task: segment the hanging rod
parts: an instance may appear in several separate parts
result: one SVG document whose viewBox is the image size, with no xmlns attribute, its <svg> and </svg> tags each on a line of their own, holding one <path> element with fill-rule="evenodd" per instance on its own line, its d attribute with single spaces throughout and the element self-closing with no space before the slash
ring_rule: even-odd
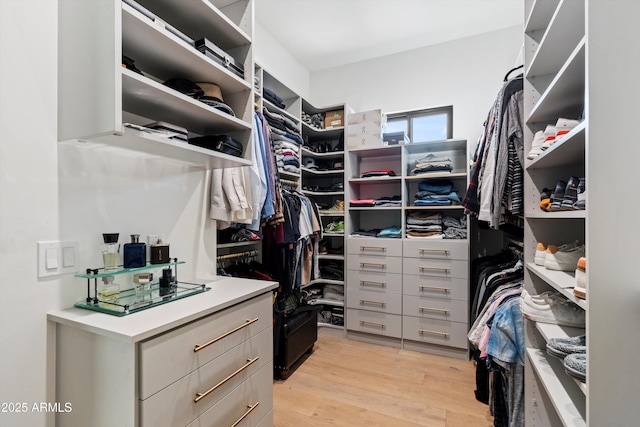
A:
<svg viewBox="0 0 640 427">
<path fill-rule="evenodd" d="M 239 258 L 246 257 L 256 257 L 258 254 L 258 250 L 249 250 L 251 251 L 246 251 L 242 252 L 223 255 L 217 256 L 217 260 L 219 261 L 223 260 Z"/>
<path fill-rule="evenodd" d="M 298 187 L 298 181 L 293 181 L 281 178 L 280 181 L 282 185 L 288 186 L 296 188 Z"/>
</svg>

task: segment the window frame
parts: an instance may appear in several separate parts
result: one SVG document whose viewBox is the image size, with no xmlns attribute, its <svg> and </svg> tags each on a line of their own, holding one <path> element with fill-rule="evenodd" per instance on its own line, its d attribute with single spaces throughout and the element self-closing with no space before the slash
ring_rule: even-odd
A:
<svg viewBox="0 0 640 427">
<path fill-rule="evenodd" d="M 438 107 L 415 110 L 410 110 L 392 113 L 387 114 L 387 123 L 394 121 L 403 119 L 407 121 L 407 129 L 409 140 L 414 143 L 430 142 L 428 141 L 415 141 L 413 133 L 413 120 L 417 118 L 445 114 L 447 119 L 446 139 L 453 139 L 453 105 L 448 106 Z"/>
</svg>

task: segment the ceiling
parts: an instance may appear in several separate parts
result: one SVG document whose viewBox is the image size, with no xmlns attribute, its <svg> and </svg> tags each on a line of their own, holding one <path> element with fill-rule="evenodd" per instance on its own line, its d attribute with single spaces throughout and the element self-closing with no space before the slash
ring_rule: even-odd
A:
<svg viewBox="0 0 640 427">
<path fill-rule="evenodd" d="M 255 0 L 256 21 L 303 65 L 311 71 L 329 68 L 488 32 L 523 24 L 524 14 L 524 0 Z"/>
</svg>

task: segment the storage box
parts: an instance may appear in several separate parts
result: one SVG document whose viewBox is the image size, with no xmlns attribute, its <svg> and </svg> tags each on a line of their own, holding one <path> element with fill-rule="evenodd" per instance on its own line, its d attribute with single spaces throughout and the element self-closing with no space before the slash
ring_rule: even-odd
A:
<svg viewBox="0 0 640 427">
<path fill-rule="evenodd" d="M 385 127 L 387 120 L 386 116 L 380 108 L 375 110 L 367 111 L 363 112 L 353 113 L 348 116 L 348 121 L 349 125 L 356 124 L 368 123 L 372 123 L 376 124 L 381 127 Z"/>
<path fill-rule="evenodd" d="M 383 145 L 392 145 L 409 144 L 410 140 L 403 130 L 399 132 L 383 133 Z"/>
<path fill-rule="evenodd" d="M 382 127 L 376 123 L 368 123 L 352 124 L 349 122 L 347 129 L 347 149 L 355 149 L 367 147 L 378 147 L 382 145 Z"/>
<path fill-rule="evenodd" d="M 325 128 L 329 128 L 340 127 L 344 126 L 344 110 L 337 110 L 333 111 L 325 112 Z"/>
<path fill-rule="evenodd" d="M 244 80 L 244 68 L 242 64 L 237 61 L 230 55 L 225 52 L 207 39 L 203 38 L 195 42 L 196 49 L 219 64 L 223 66 Z"/>
</svg>

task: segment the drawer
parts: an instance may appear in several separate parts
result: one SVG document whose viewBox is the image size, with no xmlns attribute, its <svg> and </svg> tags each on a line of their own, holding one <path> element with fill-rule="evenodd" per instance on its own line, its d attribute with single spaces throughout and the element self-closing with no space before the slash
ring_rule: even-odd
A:
<svg viewBox="0 0 640 427">
<path fill-rule="evenodd" d="M 347 253 L 352 254 L 358 254 L 376 256 L 391 256 L 402 257 L 402 240 L 398 239 L 372 238 L 349 238 L 347 242 Z"/>
<path fill-rule="evenodd" d="M 469 245 L 467 240 L 443 240 L 439 241 L 433 240 L 413 240 L 409 239 L 404 241 L 403 246 L 403 257 L 437 259 L 446 259 L 469 260 Z"/>
<path fill-rule="evenodd" d="M 358 331 L 363 332 L 392 337 L 400 338 L 402 330 L 402 316 L 394 314 L 383 313 L 347 308 L 346 319 L 347 329 L 354 331 Z"/>
<path fill-rule="evenodd" d="M 352 270 L 366 272 L 373 272 L 402 273 L 402 257 L 389 257 L 365 255 L 349 255 L 347 261 L 347 269 Z"/>
<path fill-rule="evenodd" d="M 272 313 L 271 294 L 269 293 L 221 311 L 142 343 L 139 348 L 140 396 L 143 400 L 244 341 L 272 325 Z M 196 345 L 201 345 L 216 340 L 216 341 L 199 351 L 194 351 Z"/>
<path fill-rule="evenodd" d="M 379 312 L 397 314 L 402 314 L 402 293 L 384 293 L 372 291 L 360 290 L 351 290 L 347 289 L 347 308 L 361 309 Z"/>
<path fill-rule="evenodd" d="M 397 273 L 375 272 L 364 272 L 352 270 L 347 270 L 347 289 L 357 290 L 355 289 L 366 290 L 372 292 L 387 293 L 385 292 L 402 293 L 402 275 Z"/>
<path fill-rule="evenodd" d="M 426 342 L 445 346 L 461 348 L 467 348 L 467 323 L 460 323 L 458 322 L 415 317 L 411 316 L 403 316 L 403 338 L 409 340 L 420 342 Z"/>
<path fill-rule="evenodd" d="M 462 300 L 466 301 L 470 300 L 469 295 L 468 279 L 463 279 L 448 277 L 438 278 L 427 278 L 414 275 L 405 274 L 403 277 L 403 294 L 423 297 L 428 297 L 432 299 L 447 300 Z"/>
<path fill-rule="evenodd" d="M 430 297 L 410 296 L 405 295 L 403 299 L 403 315 L 452 321 L 468 323 L 468 305 L 466 301 L 456 300 L 449 301 L 438 299 L 431 299 Z"/>
<path fill-rule="evenodd" d="M 272 364 L 263 367 L 254 375 L 235 389 L 216 404 L 211 407 L 186 427 L 236 426 L 241 427 L 255 426 L 265 419 L 269 420 L 270 413 L 272 418 L 273 388 L 273 373 Z"/>
<path fill-rule="evenodd" d="M 272 367 L 273 347 L 273 334 L 270 328 L 264 330 L 249 340 L 242 343 L 193 372 L 161 390 L 147 399 L 140 401 L 140 414 L 142 425 L 155 427 L 185 425 L 194 420 L 222 399 L 263 367 Z M 200 392 L 206 395 L 195 402 Z"/>
<path fill-rule="evenodd" d="M 468 279 L 469 273 L 469 262 L 460 260 L 443 260 L 429 259 L 403 258 L 403 269 L 405 274 L 414 275 L 424 278 L 453 278 Z"/>
<path fill-rule="evenodd" d="M 259 423 L 256 427 L 273 427 L 273 411 L 270 411 Z"/>
</svg>

